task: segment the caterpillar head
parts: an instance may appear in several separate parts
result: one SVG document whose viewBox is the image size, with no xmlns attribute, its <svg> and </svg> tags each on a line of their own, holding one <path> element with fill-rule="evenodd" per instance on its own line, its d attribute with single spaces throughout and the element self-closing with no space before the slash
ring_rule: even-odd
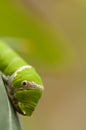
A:
<svg viewBox="0 0 86 130">
<path fill-rule="evenodd" d="M 31 116 L 40 98 L 42 94 L 43 88 L 42 82 L 39 76 L 33 68 L 24 68 L 26 69 L 22 69 L 22 71 L 18 71 L 16 75 L 15 77 L 14 75 L 14 79 L 12 75 L 11 80 L 12 78 L 11 83 L 13 85 L 11 85 L 14 91 L 13 94 L 13 98 L 16 102 L 17 103 L 13 103 L 15 108 L 16 108 L 17 111 L 24 115 Z M 11 99 L 12 101 L 12 98 Z"/>
</svg>

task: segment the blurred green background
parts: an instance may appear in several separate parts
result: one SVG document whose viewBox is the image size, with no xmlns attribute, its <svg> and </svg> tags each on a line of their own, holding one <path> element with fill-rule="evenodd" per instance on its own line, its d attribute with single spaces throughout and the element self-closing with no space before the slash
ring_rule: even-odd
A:
<svg viewBox="0 0 86 130">
<path fill-rule="evenodd" d="M 83 0 L 69 0 L 71 1 L 65 0 L 58 1 L 52 0 L 48 1 L 42 0 L 41 1 L 37 0 L 8 0 L 8 1 L 4 0 L 0 2 L 0 35 L 2 39 L 4 39 L 30 64 L 34 66 L 41 76 L 43 80 L 45 88 L 42 99 L 40 101 L 36 109 L 36 110 L 31 118 L 20 116 L 21 123 L 24 130 L 58 130 L 56 129 L 63 130 L 82 130 L 86 129 L 86 82 L 85 78 L 86 72 L 86 26 L 86 2 Z"/>
</svg>

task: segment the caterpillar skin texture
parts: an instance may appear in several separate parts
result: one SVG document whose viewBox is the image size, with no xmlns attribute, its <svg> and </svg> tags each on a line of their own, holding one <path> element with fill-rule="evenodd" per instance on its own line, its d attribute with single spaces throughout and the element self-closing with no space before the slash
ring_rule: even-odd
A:
<svg viewBox="0 0 86 130">
<path fill-rule="evenodd" d="M 7 89 L 9 97 L 10 98 L 15 109 L 20 113 L 24 115 L 31 116 L 40 98 L 42 94 L 43 89 L 43 85 L 42 81 L 40 77 L 32 66 L 28 65 L 20 56 L 4 43 L 4 41 L 0 41 L 0 70 L 7 78 L 7 85 L 8 85 Z"/>
</svg>

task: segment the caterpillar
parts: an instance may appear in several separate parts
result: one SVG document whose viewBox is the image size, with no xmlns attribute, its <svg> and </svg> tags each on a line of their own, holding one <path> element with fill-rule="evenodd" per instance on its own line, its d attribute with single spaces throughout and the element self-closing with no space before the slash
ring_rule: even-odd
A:
<svg viewBox="0 0 86 130">
<path fill-rule="evenodd" d="M 0 40 L 0 70 L 2 74 L 3 80 L 4 78 L 4 83 L 7 84 L 6 87 L 8 94 L 9 97 L 16 111 L 23 115 L 30 116 L 31 116 L 42 94 L 44 88 L 43 85 L 42 81 L 40 77 L 36 71 L 32 66 L 27 64 L 27 62 L 23 59 L 13 50 L 4 42 L 6 41 Z"/>
</svg>

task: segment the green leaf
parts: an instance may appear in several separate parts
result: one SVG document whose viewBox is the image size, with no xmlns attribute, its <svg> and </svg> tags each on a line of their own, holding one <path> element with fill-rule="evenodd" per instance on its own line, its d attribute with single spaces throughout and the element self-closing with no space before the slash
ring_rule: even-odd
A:
<svg viewBox="0 0 86 130">
<path fill-rule="evenodd" d="M 0 76 L 0 129 L 5 130 L 21 130 L 21 128 L 17 114 L 13 108 L 9 100 L 5 87 L 3 81 L 1 77 L 1 74 Z"/>
</svg>

